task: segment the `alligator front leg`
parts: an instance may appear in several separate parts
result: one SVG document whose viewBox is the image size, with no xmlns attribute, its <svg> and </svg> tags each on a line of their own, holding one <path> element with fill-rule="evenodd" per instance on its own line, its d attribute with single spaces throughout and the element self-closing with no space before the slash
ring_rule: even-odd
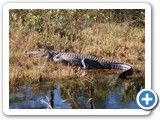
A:
<svg viewBox="0 0 160 120">
<path fill-rule="evenodd" d="M 98 61 L 87 59 L 82 59 L 81 64 L 82 62 L 82 69 L 104 69 L 104 68 Z"/>
</svg>

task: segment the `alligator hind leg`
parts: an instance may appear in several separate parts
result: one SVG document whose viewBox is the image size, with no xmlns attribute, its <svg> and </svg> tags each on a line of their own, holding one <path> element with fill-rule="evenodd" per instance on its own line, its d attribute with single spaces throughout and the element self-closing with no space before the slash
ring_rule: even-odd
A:
<svg viewBox="0 0 160 120">
<path fill-rule="evenodd" d="M 98 61 L 87 59 L 82 59 L 81 64 L 82 62 L 82 69 L 103 69 L 103 67 Z"/>
</svg>

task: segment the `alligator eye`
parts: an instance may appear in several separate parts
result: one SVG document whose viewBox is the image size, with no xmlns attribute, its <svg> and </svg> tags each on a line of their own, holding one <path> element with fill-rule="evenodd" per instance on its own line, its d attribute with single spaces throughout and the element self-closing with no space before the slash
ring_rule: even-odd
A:
<svg viewBox="0 0 160 120">
<path fill-rule="evenodd" d="M 57 56 L 56 59 L 59 59 L 60 57 L 61 56 Z"/>
</svg>

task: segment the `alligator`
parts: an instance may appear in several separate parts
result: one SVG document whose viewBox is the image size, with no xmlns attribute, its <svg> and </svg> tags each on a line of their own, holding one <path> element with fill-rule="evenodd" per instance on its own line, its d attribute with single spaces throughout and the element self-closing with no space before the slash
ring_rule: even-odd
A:
<svg viewBox="0 0 160 120">
<path fill-rule="evenodd" d="M 105 59 L 98 58 L 94 56 L 88 55 L 84 55 L 72 53 L 60 52 L 54 52 L 50 50 L 44 49 L 39 49 L 35 51 L 25 51 L 24 54 L 27 55 L 31 56 L 33 55 L 45 57 L 47 59 L 58 63 L 62 63 L 71 65 L 75 66 L 79 66 L 83 69 L 85 70 L 90 69 L 112 69 L 123 70 L 123 72 L 119 74 L 118 78 L 122 78 L 123 79 L 127 77 L 128 75 L 132 75 L 133 73 L 133 69 L 131 65 L 127 63 L 121 62 L 114 62 L 103 60 Z"/>
</svg>

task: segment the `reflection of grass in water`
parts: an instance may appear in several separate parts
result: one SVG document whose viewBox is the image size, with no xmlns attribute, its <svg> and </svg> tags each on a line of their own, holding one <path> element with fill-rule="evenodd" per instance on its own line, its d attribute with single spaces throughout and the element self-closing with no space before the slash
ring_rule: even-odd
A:
<svg viewBox="0 0 160 120">
<path fill-rule="evenodd" d="M 81 101 L 78 101 L 78 98 L 82 96 L 86 99 L 83 100 L 86 101 L 92 98 L 92 101 L 95 107 L 96 108 L 100 108 L 97 106 L 99 106 L 98 102 L 100 101 L 105 104 L 106 98 L 109 94 L 110 96 L 111 91 L 114 91 L 118 93 L 116 94 L 121 94 L 120 104 L 118 105 L 122 105 L 125 108 L 127 104 L 128 104 L 133 101 L 135 101 L 135 98 L 137 94 L 144 86 L 144 78 L 142 79 L 140 79 L 138 83 L 135 79 L 130 79 L 123 81 L 119 81 L 114 85 L 108 85 L 112 82 L 111 81 L 105 82 L 107 81 L 102 79 L 94 80 L 89 80 L 79 81 L 69 80 L 65 83 L 61 84 L 61 94 L 64 100 L 65 99 L 71 99 L 72 97 L 72 101 L 69 101 L 73 107 L 74 108 L 89 108 L 92 106 L 88 107 L 86 106 L 81 103 Z"/>
<path fill-rule="evenodd" d="M 129 78 L 125 80 L 120 80 L 115 83 L 114 84 L 114 80 L 108 80 L 107 82 L 106 78 L 96 79 L 86 79 L 80 78 L 78 79 L 68 79 L 67 81 L 63 80 L 54 82 L 50 81 L 44 83 L 44 82 L 36 84 L 32 84 L 31 88 L 31 93 L 34 93 L 36 96 L 36 93 L 41 93 L 49 91 L 50 93 L 48 97 L 51 101 L 55 99 L 51 97 L 54 97 L 53 92 L 55 87 L 56 88 L 58 85 L 60 88 L 60 96 L 61 96 L 63 100 L 62 102 L 66 102 L 70 104 L 72 108 L 78 109 L 81 108 L 97 108 L 95 109 L 101 108 L 105 108 L 104 103 L 105 103 L 108 96 L 114 91 L 116 94 L 121 96 L 119 101 L 119 105 L 123 105 L 124 108 L 131 102 L 136 99 L 135 98 L 135 97 L 139 90 L 143 88 L 144 86 L 144 78 L 139 79 Z M 51 106 L 53 104 L 52 103 L 45 101 Z M 14 90 L 12 91 L 9 92 L 13 94 L 14 94 Z M 47 95 L 43 94 L 44 97 Z M 80 97 L 81 99 L 81 100 L 79 99 Z"/>
<path fill-rule="evenodd" d="M 141 78 L 138 79 L 140 80 L 132 79 L 130 81 L 126 81 L 121 84 L 121 85 L 123 92 L 121 100 L 121 105 L 123 102 L 124 107 L 126 107 L 128 103 L 130 103 L 132 101 L 136 101 L 136 96 L 140 90 L 144 88 L 144 83 L 145 85 L 144 78 L 139 79 Z"/>
</svg>

